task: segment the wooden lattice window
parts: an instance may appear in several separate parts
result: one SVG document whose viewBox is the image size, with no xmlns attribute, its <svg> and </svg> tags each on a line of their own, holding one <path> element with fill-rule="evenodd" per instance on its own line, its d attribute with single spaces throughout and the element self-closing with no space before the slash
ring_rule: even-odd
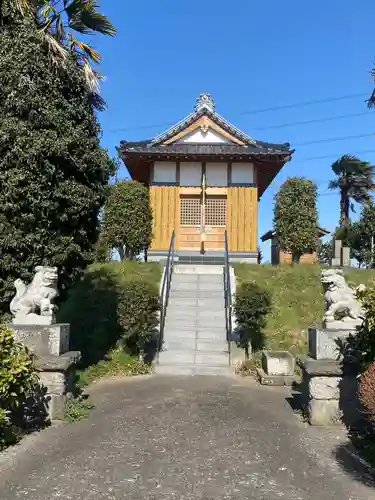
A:
<svg viewBox="0 0 375 500">
<path fill-rule="evenodd" d="M 181 197 L 180 204 L 180 222 L 181 226 L 199 226 L 201 223 L 201 202 L 200 197 Z"/>
<path fill-rule="evenodd" d="M 209 197 L 206 199 L 205 212 L 205 224 L 208 226 L 219 226 L 226 227 L 226 197 L 214 198 Z"/>
</svg>

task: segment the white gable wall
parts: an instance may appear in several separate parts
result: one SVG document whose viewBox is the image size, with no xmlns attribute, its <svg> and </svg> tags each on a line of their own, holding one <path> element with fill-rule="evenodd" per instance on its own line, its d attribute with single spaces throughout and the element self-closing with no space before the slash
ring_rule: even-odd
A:
<svg viewBox="0 0 375 500">
<path fill-rule="evenodd" d="M 233 143 L 215 131 L 209 128 L 207 131 L 203 131 L 201 127 L 187 134 L 179 139 L 176 143 L 177 144 L 190 143 L 209 144 L 222 143 L 231 144 Z"/>
</svg>

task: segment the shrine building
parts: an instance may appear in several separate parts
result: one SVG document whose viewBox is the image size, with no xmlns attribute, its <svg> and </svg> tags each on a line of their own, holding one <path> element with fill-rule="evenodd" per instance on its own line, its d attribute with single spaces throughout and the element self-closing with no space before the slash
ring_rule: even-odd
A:
<svg viewBox="0 0 375 500">
<path fill-rule="evenodd" d="M 265 191 L 286 162 L 290 160 L 294 150 L 290 149 L 289 143 L 275 144 L 255 140 L 231 124 L 216 112 L 214 102 L 210 94 L 200 94 L 192 113 L 153 139 L 136 142 L 121 141 L 119 149 L 120 155 L 132 178 L 149 186 L 153 216 L 153 239 L 148 254 L 150 260 L 163 260 L 167 255 L 173 230 L 175 234 L 175 251 L 180 260 L 222 257 L 224 253 L 226 231 L 230 260 L 257 263 L 258 217 L 258 202 Z"/>
</svg>

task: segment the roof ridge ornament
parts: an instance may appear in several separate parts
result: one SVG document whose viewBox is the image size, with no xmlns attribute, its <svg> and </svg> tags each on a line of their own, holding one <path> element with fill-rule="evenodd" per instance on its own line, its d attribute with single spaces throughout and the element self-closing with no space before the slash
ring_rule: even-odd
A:
<svg viewBox="0 0 375 500">
<path fill-rule="evenodd" d="M 205 108 L 213 112 L 214 112 L 215 108 L 215 103 L 210 93 L 201 93 L 197 99 L 195 107 L 195 111 L 199 111 L 204 108 Z"/>
</svg>

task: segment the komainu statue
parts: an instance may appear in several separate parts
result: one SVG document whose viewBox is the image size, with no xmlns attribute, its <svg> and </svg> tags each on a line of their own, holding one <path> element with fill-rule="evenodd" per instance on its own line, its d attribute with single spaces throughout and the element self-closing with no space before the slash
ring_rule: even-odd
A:
<svg viewBox="0 0 375 500">
<path fill-rule="evenodd" d="M 324 293 L 325 310 L 323 320 L 327 327 L 334 322 L 337 323 L 342 322 L 356 324 L 361 324 L 364 314 L 360 301 L 356 298 L 356 291 L 363 289 L 365 285 L 361 285 L 355 290 L 349 287 L 346 281 L 342 270 L 338 269 L 327 269 L 321 271 L 321 282 L 323 287 Z"/>
<path fill-rule="evenodd" d="M 53 323 L 55 314 L 56 306 L 52 303 L 58 295 L 57 285 L 58 281 L 58 271 L 57 267 L 36 266 L 35 269 L 35 274 L 33 279 L 29 285 L 26 285 L 21 279 L 17 279 L 14 283 L 16 290 L 16 294 L 10 304 L 10 310 L 13 315 L 13 323 L 17 325 L 49 325 Z"/>
</svg>

